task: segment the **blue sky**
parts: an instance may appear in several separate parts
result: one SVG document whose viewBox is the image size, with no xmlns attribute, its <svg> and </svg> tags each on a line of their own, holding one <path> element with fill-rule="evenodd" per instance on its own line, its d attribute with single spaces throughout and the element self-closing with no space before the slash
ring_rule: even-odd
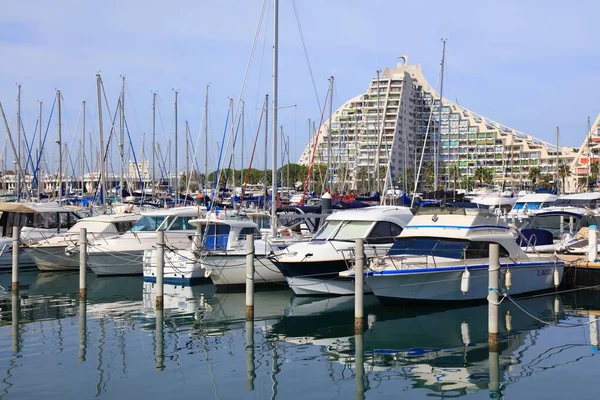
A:
<svg viewBox="0 0 600 400">
<path fill-rule="evenodd" d="M 478 113 L 539 138 L 554 142 L 556 125 L 561 128 L 561 145 L 579 146 L 585 136 L 588 115 L 593 119 L 600 111 L 600 78 L 596 16 L 600 14 L 600 3 L 589 1 L 567 3 L 556 1 L 441 1 L 417 2 L 338 0 L 295 0 L 320 101 L 324 100 L 329 76 L 335 76 L 334 108 L 365 90 L 377 69 L 395 65 L 397 56 L 407 54 L 411 63 L 420 63 L 428 80 L 434 86 L 439 68 L 442 36 L 447 38 L 445 96 Z M 14 118 L 16 83 L 22 84 L 23 116 L 26 131 L 31 134 L 37 120 L 37 100 L 44 100 L 46 119 L 57 88 L 64 96 L 63 140 L 76 148 L 80 128 L 77 127 L 82 99 L 89 101 L 88 132 L 96 133 L 95 73 L 101 72 L 112 111 L 119 95 L 121 74 L 127 76 L 127 119 L 139 158 L 142 132 L 146 133 L 146 151 L 149 155 L 150 120 L 152 92 L 158 92 L 160 113 L 157 131 L 163 151 L 173 131 L 173 88 L 179 91 L 181 133 L 187 119 L 195 136 L 202 120 L 205 86 L 210 83 L 210 166 L 216 165 L 217 142 L 221 140 L 229 98 L 238 99 L 263 0 L 178 1 L 172 2 L 139 0 L 94 2 L 33 0 L 6 3 L 0 16 L 0 53 L 3 57 L 0 78 L 0 98 L 9 119 Z M 291 141 L 291 159 L 295 162 L 306 144 L 308 118 L 319 119 L 319 112 L 302 46 L 291 0 L 280 0 L 280 106 L 295 106 L 280 110 L 279 121 Z M 247 110 L 246 137 L 254 137 L 263 96 L 271 90 L 272 5 L 268 6 L 269 16 L 261 32 L 244 95 Z M 53 120 L 48 135 L 49 164 L 54 164 L 56 125 Z M 180 169 L 183 165 L 184 140 L 180 139 Z M 256 154 L 263 165 L 261 144 Z"/>
</svg>

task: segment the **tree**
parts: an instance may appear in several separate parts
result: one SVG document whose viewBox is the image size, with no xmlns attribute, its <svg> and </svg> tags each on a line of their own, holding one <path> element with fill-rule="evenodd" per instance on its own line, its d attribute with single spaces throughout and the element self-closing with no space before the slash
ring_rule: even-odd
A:
<svg viewBox="0 0 600 400">
<path fill-rule="evenodd" d="M 537 167 L 532 167 L 529 171 L 528 176 L 529 180 L 531 180 L 534 186 L 541 177 L 541 172 L 539 168 Z"/>
<path fill-rule="evenodd" d="M 483 181 L 488 184 L 490 184 L 493 182 L 494 176 L 494 170 L 491 168 L 487 168 L 484 170 L 483 177 Z"/>
<path fill-rule="evenodd" d="M 590 164 L 590 177 L 592 182 L 596 182 L 598 180 L 598 176 L 600 172 L 600 164 L 597 162 Z"/>
<path fill-rule="evenodd" d="M 426 162 L 423 166 L 423 170 L 422 172 L 425 185 L 430 187 L 432 186 L 434 182 L 435 176 L 434 166 L 432 162 Z"/>
<path fill-rule="evenodd" d="M 567 192 L 566 191 L 566 178 L 572 175 L 571 174 L 570 166 L 564 163 L 560 163 L 558 167 L 558 173 L 559 179 L 560 177 L 562 181 L 563 193 Z"/>
<path fill-rule="evenodd" d="M 474 179 L 478 180 L 480 183 L 480 185 L 483 185 L 484 177 L 485 179 L 486 169 L 482 166 L 478 167 L 477 167 L 474 173 Z"/>
<path fill-rule="evenodd" d="M 462 184 L 465 188 L 466 191 L 468 191 L 472 190 L 474 185 L 473 179 L 474 178 L 470 176 L 466 176 L 462 178 Z"/>
<path fill-rule="evenodd" d="M 458 163 L 455 162 L 450 165 L 449 170 L 449 174 L 450 178 L 453 180 L 454 185 L 453 189 L 457 191 L 457 181 L 459 181 L 461 177 L 461 173 L 460 172 Z"/>
</svg>

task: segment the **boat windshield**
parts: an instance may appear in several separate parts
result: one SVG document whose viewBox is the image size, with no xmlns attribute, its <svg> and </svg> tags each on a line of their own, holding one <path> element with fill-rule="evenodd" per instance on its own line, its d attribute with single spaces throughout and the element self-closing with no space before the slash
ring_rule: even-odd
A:
<svg viewBox="0 0 600 400">
<path fill-rule="evenodd" d="M 168 226 L 168 230 L 170 231 L 191 230 L 195 230 L 195 228 L 189 224 L 189 221 L 195 217 L 181 216 L 169 216 L 167 222 L 161 226 L 161 230 L 163 230 L 164 226 Z"/>
<path fill-rule="evenodd" d="M 452 239 L 429 237 L 407 237 L 405 238 L 398 238 L 387 254 L 391 256 L 402 255 L 431 256 L 454 259 L 473 258 L 489 258 L 489 246 L 490 242 L 476 241 L 472 241 L 461 239 Z M 508 256 L 508 252 L 500 244 L 500 256 Z"/>
<path fill-rule="evenodd" d="M 144 232 L 155 231 L 162 225 L 165 220 L 166 216 L 143 216 L 132 226 L 131 231 L 134 232 Z"/>
<path fill-rule="evenodd" d="M 542 205 L 542 203 L 538 202 L 530 202 L 528 203 L 517 203 L 513 206 L 513 210 L 521 210 L 525 208 L 528 210 L 539 210 Z"/>
<path fill-rule="evenodd" d="M 315 241 L 322 241 L 326 240 L 335 232 L 342 222 L 338 220 L 333 220 L 331 221 L 326 221 L 323 225 L 313 237 L 312 240 Z"/>
<path fill-rule="evenodd" d="M 339 241 L 353 241 L 358 238 L 364 238 L 369 231 L 374 221 L 344 221 L 343 225 L 331 239 Z"/>
<path fill-rule="evenodd" d="M 592 199 L 557 199 L 553 204 L 553 206 L 558 207 L 576 207 L 583 208 L 587 207 L 593 209 L 597 209 L 597 204 L 600 200 Z"/>
</svg>

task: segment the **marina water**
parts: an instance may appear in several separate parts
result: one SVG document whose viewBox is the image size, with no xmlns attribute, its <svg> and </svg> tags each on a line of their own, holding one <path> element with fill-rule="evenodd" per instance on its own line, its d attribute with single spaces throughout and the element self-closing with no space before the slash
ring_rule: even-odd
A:
<svg viewBox="0 0 600 400">
<path fill-rule="evenodd" d="M 600 365 L 597 316 L 600 312 L 600 292 L 586 290 L 503 301 L 500 307 L 500 353 L 491 354 L 487 344 L 487 304 L 471 303 L 457 307 L 403 305 L 394 307 L 382 307 L 373 296 L 365 296 L 366 329 L 363 335 L 354 336 L 353 297 L 295 297 L 288 288 L 256 292 L 254 322 L 245 322 L 245 293 L 217 292 L 212 284 L 183 287 L 165 286 L 165 311 L 156 312 L 153 283 L 143 283 L 140 277 L 98 278 L 89 273 L 87 303 L 78 302 L 78 274 L 22 272 L 20 295 L 10 295 L 10 274 L 0 275 L 0 398 L 132 398 L 298 399 L 397 398 L 564 398 L 567 394 L 579 399 L 597 398 L 595 376 Z"/>
</svg>

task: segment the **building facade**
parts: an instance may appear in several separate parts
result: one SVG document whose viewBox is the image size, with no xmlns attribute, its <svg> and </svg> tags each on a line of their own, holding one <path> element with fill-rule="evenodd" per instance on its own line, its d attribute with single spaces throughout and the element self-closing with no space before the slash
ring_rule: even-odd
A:
<svg viewBox="0 0 600 400">
<path fill-rule="evenodd" d="M 440 102 L 440 96 L 426 80 L 419 64 L 408 64 L 407 57 L 402 56 L 396 68 L 386 68 L 371 81 L 366 92 L 349 100 L 334 112 L 312 138 L 300 158 L 299 163 L 305 165 L 330 162 L 334 189 L 342 190 L 363 188 L 381 190 L 393 183 L 396 188 L 412 192 L 415 178 L 419 170 L 420 190 L 434 188 L 437 175 L 437 188 L 457 189 L 466 178 L 481 182 L 481 168 L 488 171 L 488 183 L 516 189 L 534 186 L 530 173 L 535 167 L 539 177 L 551 175 L 555 180 L 559 164 L 573 165 L 577 156 L 577 149 L 561 147 L 538 139 L 484 117 L 445 98 Z M 598 149 L 600 153 L 600 136 L 598 136 Z"/>
</svg>

